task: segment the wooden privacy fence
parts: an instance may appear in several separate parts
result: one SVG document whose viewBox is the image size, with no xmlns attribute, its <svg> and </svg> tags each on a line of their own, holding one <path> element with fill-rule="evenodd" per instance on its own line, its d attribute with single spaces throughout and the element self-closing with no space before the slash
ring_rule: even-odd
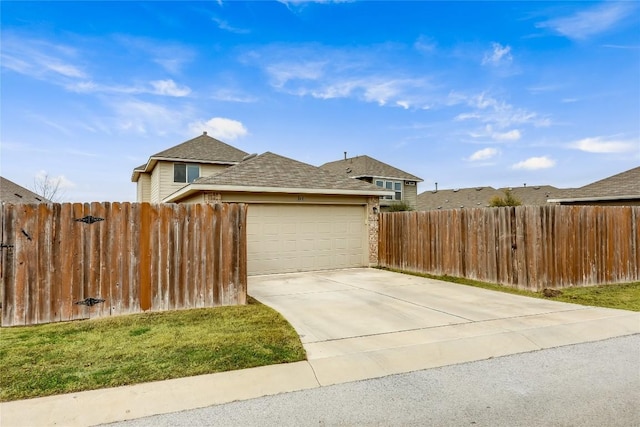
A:
<svg viewBox="0 0 640 427">
<path fill-rule="evenodd" d="M 238 304 L 245 304 L 247 291 L 246 250 L 246 204 L 66 203 L 62 204 L 7 204 L 2 206 L 2 326 L 28 325 L 141 312 Z"/>
<path fill-rule="evenodd" d="M 393 213 L 380 213 L 379 230 L 379 266 L 409 271 L 461 277 L 502 284 L 528 290 L 640 281 L 640 206 L 614 207 L 578 206 L 521 206 L 517 207 Z"/>
</svg>

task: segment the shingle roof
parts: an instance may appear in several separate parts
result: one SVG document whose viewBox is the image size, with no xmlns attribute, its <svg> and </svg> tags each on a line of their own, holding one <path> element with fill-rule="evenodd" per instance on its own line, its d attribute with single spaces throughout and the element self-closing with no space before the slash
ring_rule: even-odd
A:
<svg viewBox="0 0 640 427">
<path fill-rule="evenodd" d="M 155 163 L 159 160 L 188 161 L 206 163 L 211 163 L 234 164 L 240 162 L 248 153 L 227 144 L 209 136 L 204 131 L 202 135 L 150 156 L 148 162 L 133 169 L 132 181 L 136 182 L 141 172 L 149 172 L 155 167 Z"/>
<path fill-rule="evenodd" d="M 47 203 L 51 201 L 17 184 L 3 177 L 0 177 L 0 202 L 19 203 Z"/>
<path fill-rule="evenodd" d="M 565 198 L 597 198 L 623 196 L 635 196 L 640 197 L 640 166 L 626 171 L 603 179 L 571 191 L 563 196 Z"/>
<path fill-rule="evenodd" d="M 245 152 L 216 139 L 209 136 L 205 131 L 202 135 L 155 154 L 150 157 L 159 158 L 205 161 L 210 162 L 224 162 L 233 163 L 240 162 L 248 153 Z"/>
<path fill-rule="evenodd" d="M 282 188 L 316 189 L 331 190 L 352 190 L 366 192 L 378 193 L 381 189 L 372 184 L 338 175 L 311 165 L 269 152 L 257 156 L 246 160 L 228 168 L 215 175 L 199 178 L 194 184 L 225 185 L 234 186 Z"/>
<path fill-rule="evenodd" d="M 548 199 L 564 195 L 569 190 L 563 189 L 559 189 L 552 186 L 529 186 L 525 187 L 502 188 L 498 189 L 491 187 L 482 187 L 455 189 L 450 189 L 434 191 L 426 191 L 418 195 L 417 200 L 417 210 L 450 209 L 462 208 L 485 207 L 489 205 L 491 199 L 496 196 L 504 197 L 506 190 L 510 190 L 512 194 L 516 199 L 520 200 L 523 205 L 545 205 Z"/>
<path fill-rule="evenodd" d="M 372 177 L 391 178 L 421 182 L 423 181 L 421 178 L 365 155 L 364 155 L 331 162 L 320 165 L 320 168 L 339 174 L 343 174 L 352 177 Z"/>
</svg>

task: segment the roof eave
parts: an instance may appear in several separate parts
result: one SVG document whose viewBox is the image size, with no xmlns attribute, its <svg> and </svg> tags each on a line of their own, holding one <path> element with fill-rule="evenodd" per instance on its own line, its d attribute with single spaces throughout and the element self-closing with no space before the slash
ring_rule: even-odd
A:
<svg viewBox="0 0 640 427">
<path fill-rule="evenodd" d="M 547 203 L 577 202 L 590 201 L 604 201 L 625 200 L 629 200 L 640 199 L 640 194 L 636 195 L 632 195 L 610 196 L 602 196 L 586 197 L 570 198 L 566 198 L 548 199 Z"/>
<path fill-rule="evenodd" d="M 377 175 L 369 174 L 363 174 L 359 175 L 351 176 L 351 178 L 359 179 L 362 178 L 371 178 L 375 179 L 377 178 L 382 179 L 399 180 L 404 181 L 408 181 L 423 182 L 423 180 L 419 178 L 415 177 L 394 177 Z"/>
<path fill-rule="evenodd" d="M 191 184 L 190 184 L 164 198 L 163 202 L 167 203 L 176 202 L 201 191 L 228 192 L 259 193 L 277 193 L 300 194 L 314 194 L 318 195 L 322 194 L 337 195 L 368 196 L 392 196 L 396 193 L 392 191 L 380 190 L 366 190 L 307 188 L 277 187 L 244 186 L 232 185 Z"/>
<path fill-rule="evenodd" d="M 155 167 L 158 161 L 177 162 L 207 164 L 227 165 L 231 166 L 240 163 L 240 161 L 223 161 L 201 160 L 180 158 L 162 157 L 153 156 L 149 158 L 147 163 L 143 169 L 134 169 L 132 176 L 132 182 L 137 182 L 141 173 L 150 173 Z"/>
</svg>

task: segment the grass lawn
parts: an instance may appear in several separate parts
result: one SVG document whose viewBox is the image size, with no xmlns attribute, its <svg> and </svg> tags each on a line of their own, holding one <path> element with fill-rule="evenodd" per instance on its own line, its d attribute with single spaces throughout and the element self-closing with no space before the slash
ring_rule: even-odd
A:
<svg viewBox="0 0 640 427">
<path fill-rule="evenodd" d="M 0 332 L 0 400 L 5 401 L 124 385 L 304 360 L 306 355 L 296 332 L 280 314 L 251 298 L 248 305 L 140 314 L 126 316 L 24 327 L 2 328 Z"/>
<path fill-rule="evenodd" d="M 547 299 L 577 304 L 635 311 L 640 311 L 640 282 L 586 287 L 567 288 L 559 290 L 558 296 L 546 296 L 541 292 L 535 292 L 515 289 L 500 285 L 477 281 L 469 279 L 447 276 L 448 275 L 441 276 L 388 269 L 387 270 L 454 283 L 525 296 Z"/>
</svg>

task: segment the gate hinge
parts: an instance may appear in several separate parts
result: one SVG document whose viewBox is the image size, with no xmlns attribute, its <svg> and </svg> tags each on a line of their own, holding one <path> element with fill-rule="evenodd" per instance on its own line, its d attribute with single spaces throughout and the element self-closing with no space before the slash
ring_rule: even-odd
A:
<svg viewBox="0 0 640 427">
<path fill-rule="evenodd" d="M 105 299 L 89 297 L 83 300 L 75 302 L 74 304 L 77 305 L 81 305 L 92 306 L 105 301 Z"/>
</svg>

